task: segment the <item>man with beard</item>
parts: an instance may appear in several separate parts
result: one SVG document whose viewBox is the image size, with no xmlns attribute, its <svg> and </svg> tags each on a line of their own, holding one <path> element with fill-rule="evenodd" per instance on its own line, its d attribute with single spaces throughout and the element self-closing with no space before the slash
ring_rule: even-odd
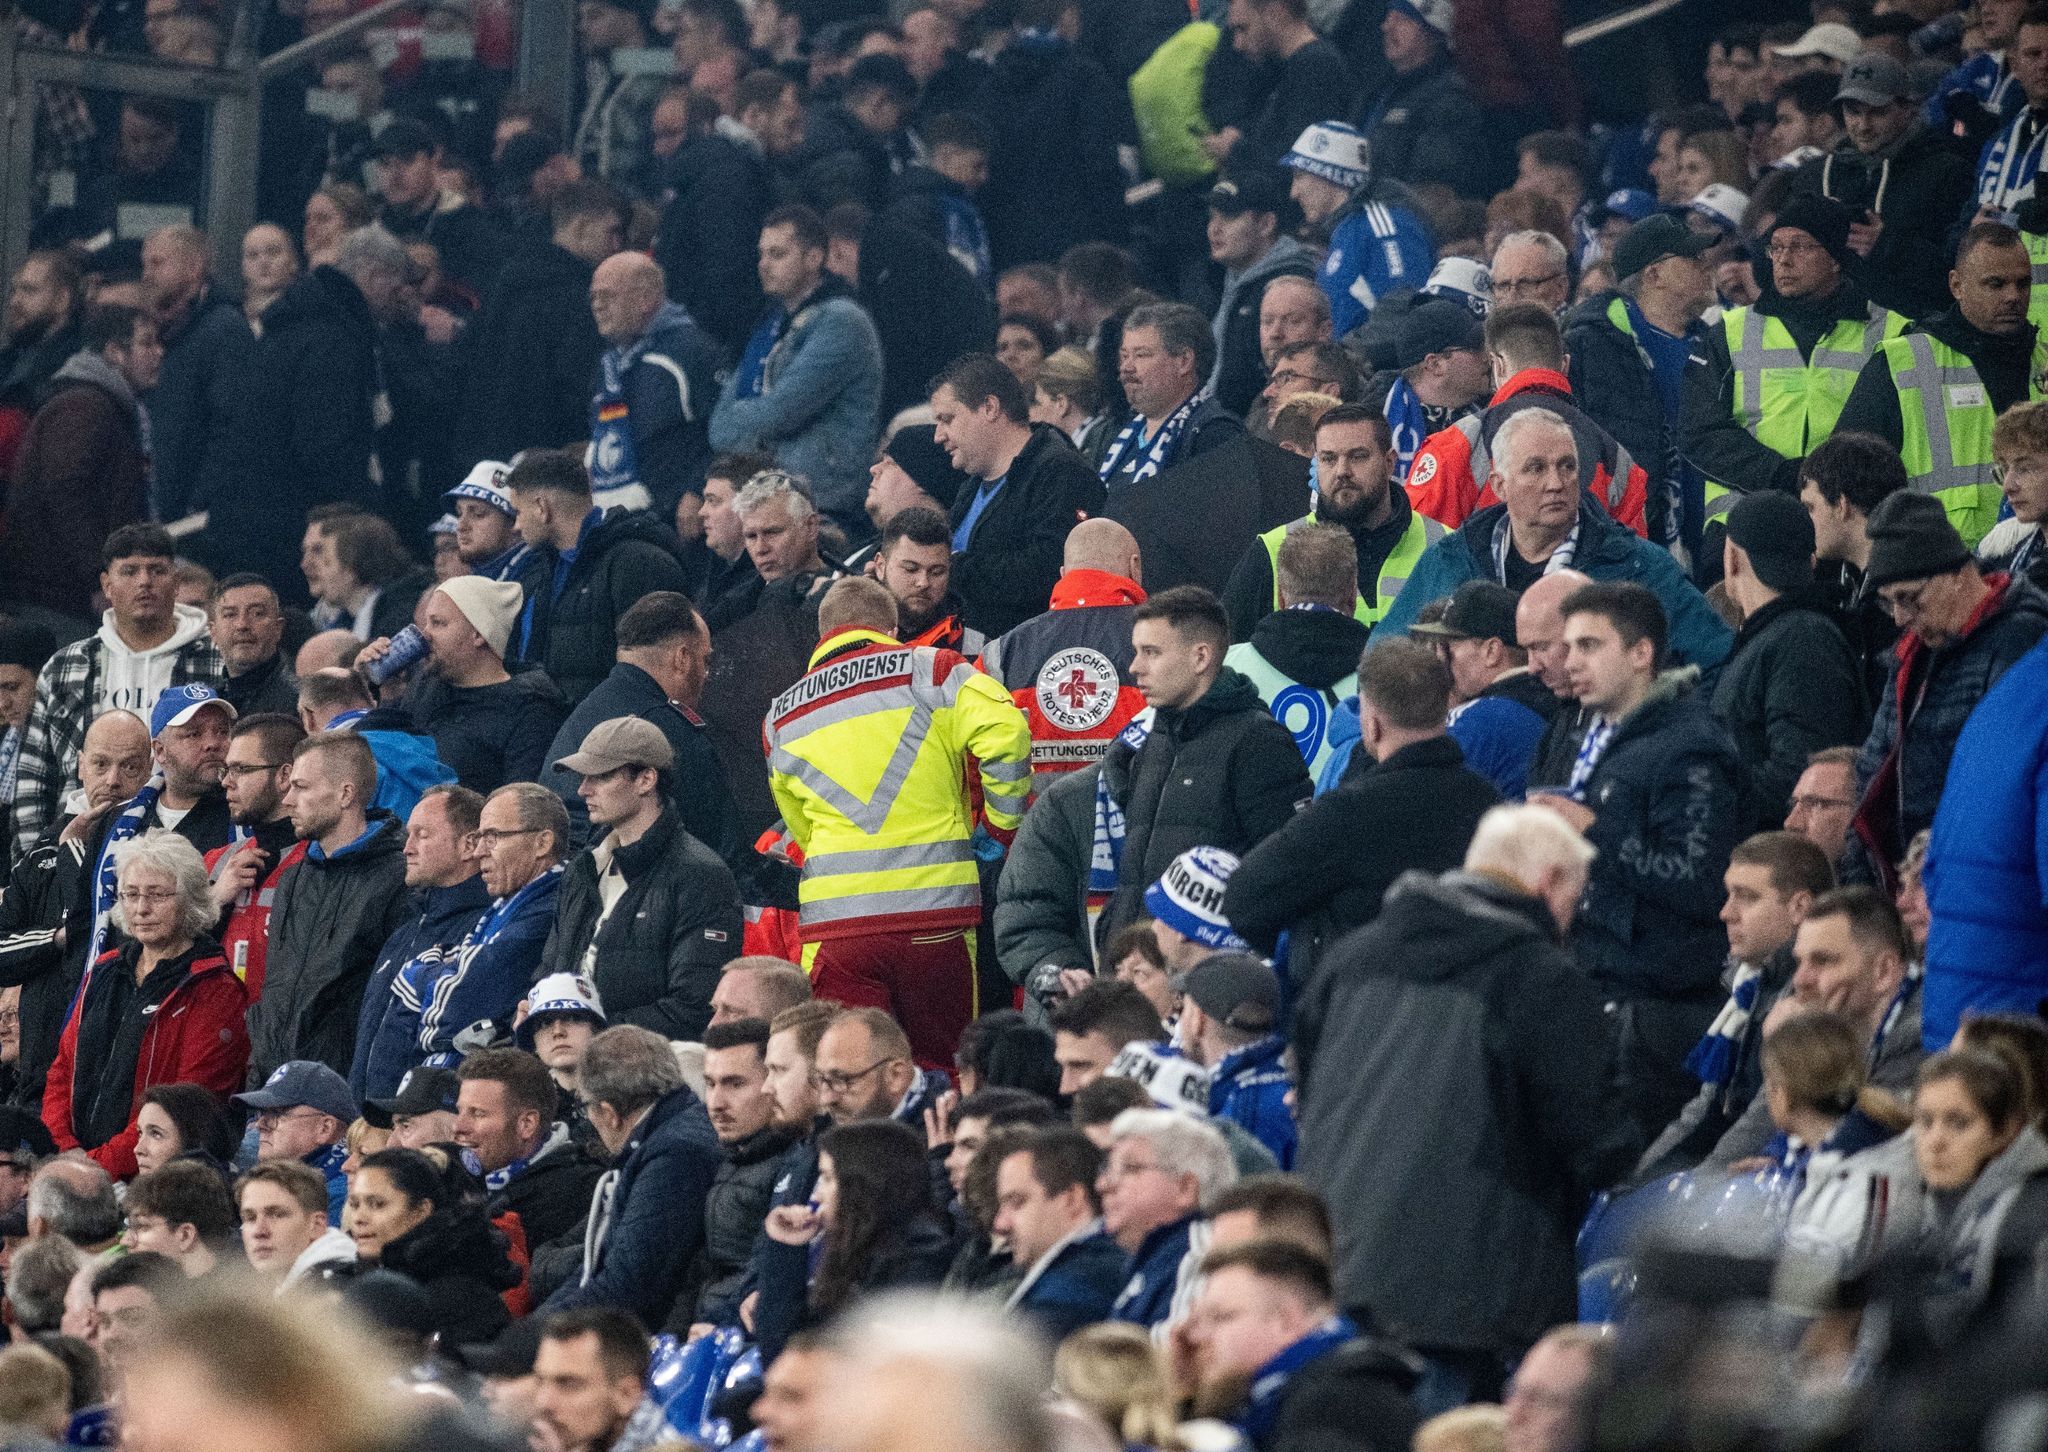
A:
<svg viewBox="0 0 2048 1452">
<path fill-rule="evenodd" d="M 511 466 L 494 460 L 483 460 L 476 464 L 462 482 L 442 495 L 456 519 L 456 549 L 465 571 L 496 581 L 518 580 L 534 550 L 516 530 L 517 510 L 504 486 Z"/>
<path fill-rule="evenodd" d="M 205 856 L 214 899 L 222 915 L 217 936 L 235 974 L 243 980 L 251 1002 L 260 995 L 268 945 L 270 912 L 280 878 L 306 855 L 307 844 L 298 840 L 284 801 L 292 754 L 306 735 L 293 716 L 261 713 L 236 720 L 229 739 L 222 784 L 233 825 L 250 833 L 239 842 L 217 848 Z"/>
<path fill-rule="evenodd" d="M 768 1209 L 785 1153 L 801 1131 L 777 1125 L 777 1101 L 768 1087 L 766 1053 L 771 1033 L 770 1021 L 759 1018 L 740 1018 L 714 1024 L 705 1032 L 704 1103 L 724 1154 L 705 1206 L 706 1241 L 700 1290 L 692 1321 L 707 1327 L 730 1323 L 735 1316 L 752 1250 Z"/>
<path fill-rule="evenodd" d="M 950 532 L 944 516 L 925 508 L 912 508 L 895 515 L 884 529 L 873 572 L 896 600 L 899 613 L 899 633 L 905 646 L 933 646 L 962 653 L 972 659 L 981 651 L 988 638 L 963 623 L 964 602 L 949 587 L 953 561 Z"/>
<path fill-rule="evenodd" d="M 245 572 L 228 576 L 218 587 L 210 610 L 210 634 L 228 673 L 220 688 L 222 696 L 242 715 L 278 713 L 296 715 L 299 683 L 281 654 L 284 620 L 277 593 L 261 575 Z"/>
<path fill-rule="evenodd" d="M 558 1313 L 544 1323 L 534 1365 L 535 1445 L 546 1445 L 567 1452 L 621 1452 L 652 1444 L 663 1429 L 658 1411 L 643 1401 L 650 1351 L 647 1335 L 633 1315 L 611 1307 L 591 1307 Z"/>
<path fill-rule="evenodd" d="M 17 272 L 7 297 L 0 343 L 0 486 L 9 481 L 19 444 L 41 389 L 80 345 L 79 323 L 83 297 L 82 280 L 76 263 L 62 250 L 30 252 Z"/>
<path fill-rule="evenodd" d="M 154 317 L 164 351 L 159 378 L 149 398 L 152 466 L 151 495 L 155 517 L 171 521 L 205 506 L 207 484 L 225 471 L 233 441 L 227 421 L 234 407 L 232 390 L 243 376 L 254 340 L 238 303 L 227 298 L 208 276 L 209 247 L 205 234 L 188 223 L 177 223 L 152 231 L 142 243 L 142 281 L 148 311 Z"/>
<path fill-rule="evenodd" d="M 1316 429 L 1316 497 L 1312 515 L 1263 533 L 1250 547 L 1226 586 L 1224 600 L 1236 642 L 1248 641 L 1257 622 L 1280 608 L 1277 562 L 1282 543 L 1290 532 L 1309 522 L 1332 524 L 1348 530 L 1357 549 L 1359 589 L 1353 614 L 1367 626 L 1375 624 L 1390 607 L 1422 552 L 1445 535 L 1444 527 L 1413 510 L 1405 490 L 1392 487 L 1393 455 L 1389 425 L 1376 408 L 1348 403 L 1325 412 Z"/>
</svg>

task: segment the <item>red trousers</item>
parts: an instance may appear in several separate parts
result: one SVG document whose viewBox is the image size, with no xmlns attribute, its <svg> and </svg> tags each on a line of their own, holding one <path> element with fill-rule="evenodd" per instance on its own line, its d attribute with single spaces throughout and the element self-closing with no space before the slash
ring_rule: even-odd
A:
<svg viewBox="0 0 2048 1452">
<path fill-rule="evenodd" d="M 804 965 L 811 974 L 815 997 L 851 1005 L 881 1007 L 901 1024 L 910 1041 L 915 1062 L 921 1067 L 951 1072 L 959 1039 L 976 1012 L 974 932 L 964 928 L 930 933 L 886 933 L 832 938 L 804 945 Z"/>
</svg>

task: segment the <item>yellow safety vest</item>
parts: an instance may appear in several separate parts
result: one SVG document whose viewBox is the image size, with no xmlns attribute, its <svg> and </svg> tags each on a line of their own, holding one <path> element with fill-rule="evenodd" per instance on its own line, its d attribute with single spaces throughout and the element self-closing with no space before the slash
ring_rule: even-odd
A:
<svg viewBox="0 0 2048 1452">
<path fill-rule="evenodd" d="M 1941 500 L 1950 521 L 1973 550 L 1996 523 L 2003 493 L 1993 478 L 1992 434 L 1996 417 L 1987 389 L 1968 357 L 1929 334 L 1916 331 L 1880 345 L 1899 397 L 1902 425 L 1901 455 L 1913 489 Z M 2028 402 L 2043 398 L 2040 380 L 2044 361 L 2043 345 L 2038 341 L 2028 384 Z"/>
<path fill-rule="evenodd" d="M 2031 261 L 2031 291 L 2028 318 L 2039 328 L 2048 327 L 2048 234 L 2022 232 L 2021 237 Z"/>
<path fill-rule="evenodd" d="M 1416 511 L 1402 536 L 1383 563 L 1377 577 L 1374 602 L 1368 604 L 1362 592 L 1354 608 L 1354 617 L 1369 626 L 1377 624 L 1388 610 L 1426 549 L 1445 536 L 1446 527 Z M 1268 555 L 1272 582 L 1272 610 L 1280 609 L 1278 554 L 1287 533 L 1314 521 L 1312 516 L 1305 517 L 1264 532 L 1258 536 Z"/>
</svg>

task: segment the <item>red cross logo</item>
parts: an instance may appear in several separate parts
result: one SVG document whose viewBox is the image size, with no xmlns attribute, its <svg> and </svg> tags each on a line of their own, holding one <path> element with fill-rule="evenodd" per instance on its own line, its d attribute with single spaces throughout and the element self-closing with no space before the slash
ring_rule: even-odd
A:
<svg viewBox="0 0 2048 1452">
<path fill-rule="evenodd" d="M 1057 693 L 1066 700 L 1071 709 L 1080 711 L 1101 688 L 1082 670 L 1077 668 L 1057 689 Z"/>
</svg>

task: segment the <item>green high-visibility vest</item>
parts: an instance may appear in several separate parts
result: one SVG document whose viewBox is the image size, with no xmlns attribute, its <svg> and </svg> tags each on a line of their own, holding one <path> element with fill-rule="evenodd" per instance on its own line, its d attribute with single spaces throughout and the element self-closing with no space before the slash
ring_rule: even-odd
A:
<svg viewBox="0 0 2048 1452">
<path fill-rule="evenodd" d="M 1840 321 L 1817 341 L 1809 358 L 1802 355 L 1783 321 L 1746 306 L 1729 309 L 1720 320 L 1733 369 L 1733 410 L 1746 432 L 1784 458 L 1802 458 L 1830 436 L 1861 369 L 1882 342 L 1901 335 L 1909 323 L 1905 317 L 1872 304 L 1865 318 Z M 1710 479 L 1705 486 L 1706 518 L 1724 516 L 1737 496 L 1736 491 Z"/>
<path fill-rule="evenodd" d="M 2048 326 L 2048 234 L 2022 232 L 2021 237 L 2031 261 L 2031 289 L 2028 319 L 2039 328 Z"/>
<path fill-rule="evenodd" d="M 1439 522 L 1415 512 L 1402 537 L 1383 563 L 1377 577 L 1374 602 L 1368 605 L 1362 593 L 1354 606 L 1354 617 L 1369 626 L 1376 624 L 1388 610 L 1426 549 L 1444 537 L 1447 531 Z M 1279 552 L 1286 535 L 1302 525 L 1313 522 L 1313 515 L 1304 517 L 1262 533 L 1259 538 L 1268 555 L 1272 585 L 1272 609 L 1278 610 L 1281 604 L 1279 590 Z"/>
<path fill-rule="evenodd" d="M 1966 355 L 1926 333 L 1909 333 L 1880 345 L 1899 396 L 1903 433 L 1900 452 L 1913 489 L 1941 500 L 1950 522 L 1973 550 L 1996 523 L 2003 494 L 1994 479 L 1991 441 L 1996 416 L 1986 386 Z M 2037 343 L 2028 383 L 2028 402 L 2042 399 L 2043 344 Z"/>
</svg>

